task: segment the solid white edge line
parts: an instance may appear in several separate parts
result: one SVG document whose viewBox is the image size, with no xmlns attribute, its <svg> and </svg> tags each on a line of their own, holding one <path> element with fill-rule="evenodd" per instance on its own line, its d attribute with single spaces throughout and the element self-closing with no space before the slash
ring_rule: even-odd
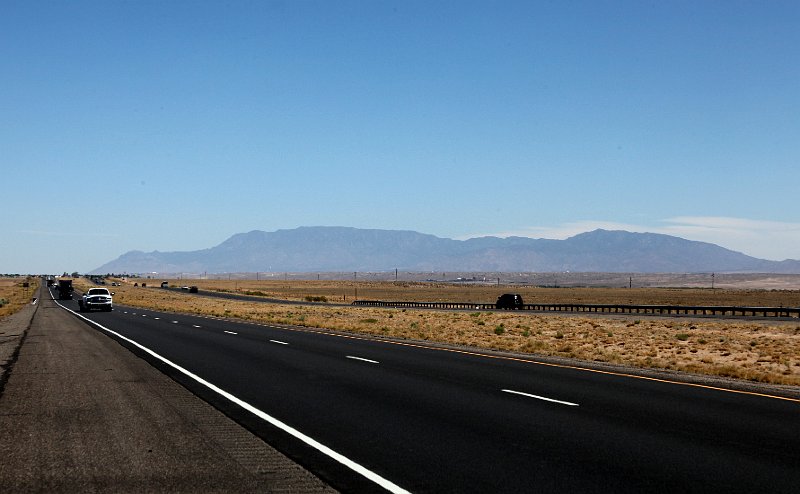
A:
<svg viewBox="0 0 800 494">
<path fill-rule="evenodd" d="M 277 340 L 272 340 L 271 338 L 270 342 L 283 345 L 288 345 L 288 343 L 286 342 L 281 341 Z"/>
<path fill-rule="evenodd" d="M 285 432 L 375 483 L 390 492 L 399 494 L 410 493 L 406 490 L 324 445 L 278 419 L 273 417 L 226 391 L 207 381 L 184 368 L 172 362 L 144 346 L 62 305 L 53 298 L 57 305 L 78 317 L 96 326 L 102 330 L 119 338 L 133 345 L 200 384 L 215 392 L 244 409 Z"/>
<path fill-rule="evenodd" d="M 377 361 L 364 358 L 360 357 L 352 356 L 346 356 L 346 358 L 356 360 L 362 361 L 370 363 L 379 364 L 379 362 Z"/>
<path fill-rule="evenodd" d="M 541 400 L 561 404 L 571 406 L 579 406 L 579 404 L 565 401 L 558 400 L 541 396 L 531 394 L 507 389 L 502 389 L 501 391 L 508 393 L 520 395 Z"/>
</svg>

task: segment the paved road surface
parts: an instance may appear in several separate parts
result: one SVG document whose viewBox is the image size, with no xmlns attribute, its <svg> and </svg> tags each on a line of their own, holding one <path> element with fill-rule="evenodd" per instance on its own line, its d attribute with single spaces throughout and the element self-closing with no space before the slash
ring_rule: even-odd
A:
<svg viewBox="0 0 800 494">
<path fill-rule="evenodd" d="M 794 492 L 800 482 L 800 401 L 539 363 L 534 361 L 346 336 L 322 331 L 282 328 L 120 307 L 113 312 L 85 315 L 136 352 L 339 489 L 350 492 L 392 491 L 428 492 Z M 133 341 L 158 355 L 148 354 Z"/>
<path fill-rule="evenodd" d="M 59 307 L 47 296 L 37 305 L 0 324 L 0 334 L 7 343 L 22 343 L 17 354 L 6 345 L 0 345 L 4 376 L 0 396 L 0 492 L 334 492 L 321 481 L 108 337 Z"/>
</svg>

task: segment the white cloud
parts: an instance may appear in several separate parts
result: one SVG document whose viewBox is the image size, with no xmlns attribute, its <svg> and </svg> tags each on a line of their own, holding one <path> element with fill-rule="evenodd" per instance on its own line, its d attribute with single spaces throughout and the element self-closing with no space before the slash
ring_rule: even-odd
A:
<svg viewBox="0 0 800 494">
<path fill-rule="evenodd" d="M 642 225 L 605 221 L 588 220 L 566 223 L 554 226 L 534 226 L 494 233 L 469 235 L 462 238 L 470 238 L 489 235 L 501 237 L 517 236 L 536 238 L 563 239 L 585 232 L 597 229 L 618 230 L 667 234 L 687 239 L 712 243 L 759 258 L 774 260 L 800 259 L 800 223 L 778 222 L 726 217 L 702 217 L 682 216 L 662 220 L 659 225 Z"/>
<path fill-rule="evenodd" d="M 771 260 L 800 259 L 800 223 L 778 222 L 725 217 L 677 217 L 664 220 L 667 225 L 661 228 L 659 232 L 690 239 L 710 242 L 757 257 Z"/>
</svg>

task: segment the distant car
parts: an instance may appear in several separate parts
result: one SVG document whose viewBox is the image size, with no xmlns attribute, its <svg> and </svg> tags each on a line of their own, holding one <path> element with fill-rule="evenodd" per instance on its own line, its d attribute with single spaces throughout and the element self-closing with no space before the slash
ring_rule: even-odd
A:
<svg viewBox="0 0 800 494">
<path fill-rule="evenodd" d="M 185 290 L 188 291 L 189 289 L 189 287 L 187 286 L 183 286 L 182 285 L 181 290 Z"/>
<path fill-rule="evenodd" d="M 496 309 L 506 309 L 510 310 L 521 309 L 523 308 L 524 304 L 522 297 L 518 294 L 502 294 L 497 300 L 496 305 Z"/>
<path fill-rule="evenodd" d="M 161 288 L 169 288 L 169 283 L 166 281 L 162 281 L 161 285 Z"/>
<path fill-rule="evenodd" d="M 198 293 L 198 287 L 196 286 L 192 286 L 189 288 L 189 292 L 192 293 Z"/>
</svg>

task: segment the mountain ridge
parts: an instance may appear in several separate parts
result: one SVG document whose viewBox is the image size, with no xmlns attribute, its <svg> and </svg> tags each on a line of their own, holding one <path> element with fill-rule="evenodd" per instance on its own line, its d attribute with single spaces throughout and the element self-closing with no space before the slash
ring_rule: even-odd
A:
<svg viewBox="0 0 800 494">
<path fill-rule="evenodd" d="M 773 261 L 760 259 L 713 244 L 662 234 L 598 229 L 561 240 L 514 237 L 503 238 L 491 236 L 457 240 L 406 230 L 361 229 L 352 227 L 306 227 L 268 232 L 257 230 L 233 235 L 215 247 L 192 251 L 162 252 L 130 251 L 92 271 L 98 273 L 260 272 L 311 272 L 388 271 L 399 269 L 406 271 L 434 271 L 611 272 L 652 273 L 661 272 L 704 272 L 800 274 L 800 260 Z"/>
</svg>

